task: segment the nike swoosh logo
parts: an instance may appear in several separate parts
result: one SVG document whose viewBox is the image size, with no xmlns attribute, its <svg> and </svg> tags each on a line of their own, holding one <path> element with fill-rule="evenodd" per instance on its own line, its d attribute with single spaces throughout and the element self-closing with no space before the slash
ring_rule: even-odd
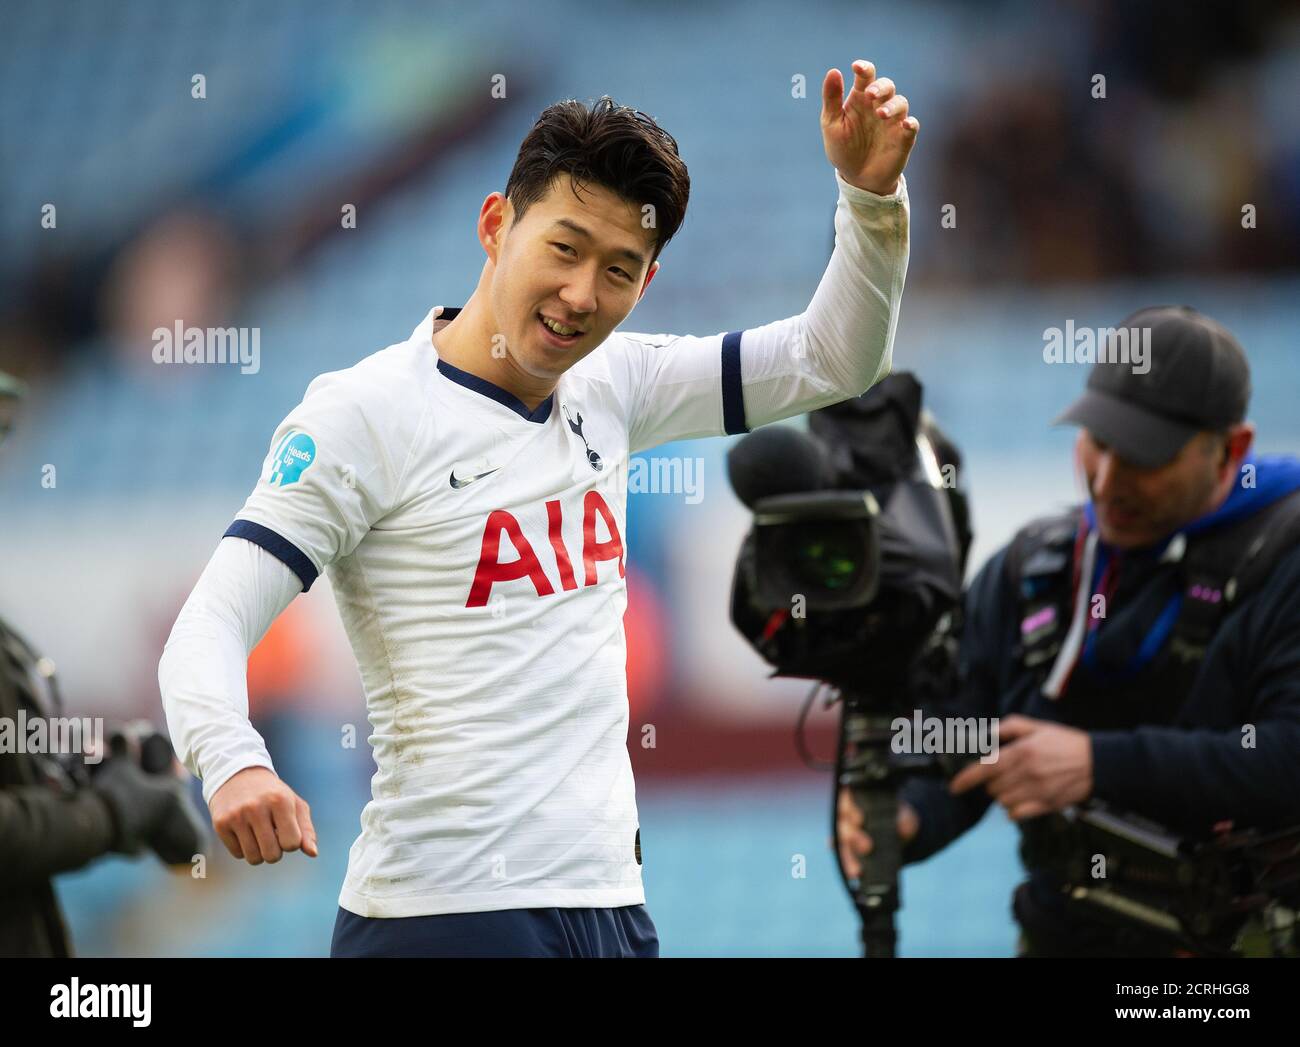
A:
<svg viewBox="0 0 1300 1047">
<path fill-rule="evenodd" d="M 499 470 L 500 466 L 480 473 L 465 477 L 457 478 L 453 469 L 450 475 L 450 484 L 453 489 L 462 489 L 470 484 Z"/>
</svg>

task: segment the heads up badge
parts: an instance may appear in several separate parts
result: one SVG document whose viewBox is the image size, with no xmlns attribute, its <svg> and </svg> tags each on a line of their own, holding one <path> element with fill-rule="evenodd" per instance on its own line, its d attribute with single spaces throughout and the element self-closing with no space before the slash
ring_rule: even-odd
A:
<svg viewBox="0 0 1300 1047">
<path fill-rule="evenodd" d="M 316 459 L 316 448 L 313 438 L 305 432 L 293 431 L 280 442 L 273 456 L 268 482 L 274 486 L 287 486 L 297 482 L 305 471 Z"/>
</svg>

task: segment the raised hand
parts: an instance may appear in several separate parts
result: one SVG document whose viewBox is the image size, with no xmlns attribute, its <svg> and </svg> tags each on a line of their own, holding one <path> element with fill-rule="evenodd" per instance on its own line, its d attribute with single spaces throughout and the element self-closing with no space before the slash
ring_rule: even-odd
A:
<svg viewBox="0 0 1300 1047">
<path fill-rule="evenodd" d="M 879 195 L 891 195 L 895 190 L 919 130 L 919 122 L 909 114 L 907 98 L 896 93 L 893 81 L 886 77 L 877 78 L 874 65 L 868 60 L 853 61 L 854 82 L 846 100 L 842 75 L 836 67 L 829 70 L 823 82 L 821 124 L 827 158 L 849 184 Z"/>
</svg>

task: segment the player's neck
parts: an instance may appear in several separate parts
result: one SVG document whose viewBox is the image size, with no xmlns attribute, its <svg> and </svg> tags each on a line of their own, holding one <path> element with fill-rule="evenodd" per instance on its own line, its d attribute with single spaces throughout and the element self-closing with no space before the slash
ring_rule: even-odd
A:
<svg viewBox="0 0 1300 1047">
<path fill-rule="evenodd" d="M 539 379 L 520 370 L 509 354 L 493 354 L 494 339 L 497 329 L 477 290 L 454 319 L 434 335 L 433 340 L 439 358 L 459 369 L 488 381 L 518 398 L 531 411 L 536 410 L 555 389 L 557 382 Z"/>
</svg>

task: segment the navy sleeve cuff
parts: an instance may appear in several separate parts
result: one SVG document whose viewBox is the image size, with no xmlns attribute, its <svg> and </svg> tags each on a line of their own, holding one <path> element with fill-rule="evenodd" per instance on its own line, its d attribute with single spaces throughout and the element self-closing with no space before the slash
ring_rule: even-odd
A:
<svg viewBox="0 0 1300 1047">
<path fill-rule="evenodd" d="M 960 796 L 954 796 L 949 792 L 947 780 L 913 777 L 904 782 L 899 792 L 900 800 L 906 801 L 916 810 L 919 820 L 918 835 L 902 847 L 901 856 L 904 865 L 923 861 L 949 845 L 982 818 L 991 801 L 982 788 Z"/>
<path fill-rule="evenodd" d="M 723 338 L 721 352 L 721 374 L 724 432 L 728 435 L 735 435 L 749 432 L 745 422 L 740 350 L 742 333 L 738 331 L 726 334 Z"/>
<path fill-rule="evenodd" d="M 304 592 L 308 591 L 318 576 L 318 572 L 308 557 L 291 542 L 267 527 L 247 520 L 237 519 L 224 532 L 223 537 L 235 537 L 245 539 L 262 548 L 285 564 L 300 579 Z"/>
<path fill-rule="evenodd" d="M 1094 731 L 1090 733 L 1092 749 L 1093 775 L 1092 797 L 1113 803 L 1133 805 L 1135 790 L 1140 790 L 1143 776 L 1148 773 L 1136 757 L 1139 740 L 1132 732 L 1114 731 Z"/>
</svg>

